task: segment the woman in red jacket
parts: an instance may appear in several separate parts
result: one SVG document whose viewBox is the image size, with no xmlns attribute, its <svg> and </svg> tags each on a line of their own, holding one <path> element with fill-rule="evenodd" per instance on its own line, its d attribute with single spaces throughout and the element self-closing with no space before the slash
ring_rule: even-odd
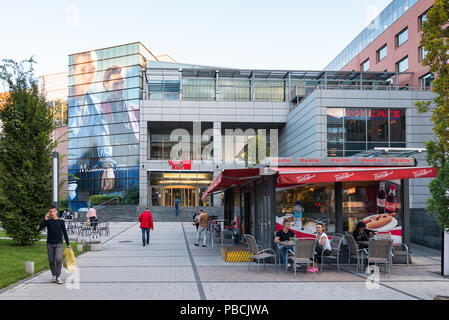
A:
<svg viewBox="0 0 449 320">
<path fill-rule="evenodd" d="M 145 248 L 145 244 L 149 245 L 150 231 L 151 228 L 153 231 L 153 222 L 152 215 L 149 211 L 149 207 L 148 209 L 147 207 L 145 212 L 141 213 L 139 217 L 140 227 L 142 231 L 142 239 L 143 245 Z M 145 233 L 146 235 L 146 240 L 145 237 Z"/>
</svg>

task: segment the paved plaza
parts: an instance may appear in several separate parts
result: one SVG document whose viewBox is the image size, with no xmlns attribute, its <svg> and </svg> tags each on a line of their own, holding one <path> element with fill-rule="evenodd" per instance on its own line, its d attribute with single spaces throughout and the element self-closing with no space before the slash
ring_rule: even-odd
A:
<svg viewBox="0 0 449 320">
<path fill-rule="evenodd" d="M 354 265 L 344 265 L 339 273 L 334 266 L 326 265 L 323 272 L 318 274 L 316 278 L 300 269 L 295 280 L 292 272 L 279 271 L 272 265 L 268 265 L 258 273 L 254 266 L 249 272 L 247 263 L 224 263 L 217 247 L 197 247 L 193 245 L 196 229 L 190 222 L 155 222 L 155 229 L 151 234 L 150 246 L 143 247 L 141 243 L 141 234 L 138 223 L 111 223 L 111 235 L 103 239 L 103 251 L 90 251 L 78 257 L 77 262 L 80 271 L 72 275 L 64 270 L 62 278 L 67 284 L 59 285 L 50 283 L 51 277 L 50 271 L 45 271 L 8 288 L 0 291 L 0 300 L 17 299 L 117 299 L 224 300 L 279 299 L 281 292 L 284 299 L 287 292 L 290 299 L 332 299 L 355 300 L 365 299 L 408 300 L 432 299 L 437 295 L 449 296 L 449 279 L 439 275 L 440 267 L 440 257 L 438 251 L 413 245 L 413 266 L 393 265 L 390 280 L 382 271 L 378 286 L 368 283 L 365 275 L 356 274 Z"/>
</svg>

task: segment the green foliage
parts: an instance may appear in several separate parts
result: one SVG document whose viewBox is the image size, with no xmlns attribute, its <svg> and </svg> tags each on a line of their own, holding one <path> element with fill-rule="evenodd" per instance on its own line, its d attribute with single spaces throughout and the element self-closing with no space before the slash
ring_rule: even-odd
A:
<svg viewBox="0 0 449 320">
<path fill-rule="evenodd" d="M 449 29 L 447 25 L 449 21 L 449 0 L 435 0 L 433 7 L 427 12 L 427 21 L 422 24 L 422 36 L 421 45 L 428 52 L 422 64 L 429 67 L 434 76 L 433 87 L 433 92 L 437 94 L 433 102 L 418 102 L 416 105 L 420 112 L 432 111 L 432 116 L 431 120 L 434 125 L 433 129 L 435 136 L 435 140 L 425 142 L 427 149 L 427 161 L 431 165 L 439 168 L 438 177 L 430 183 L 431 196 L 428 200 L 428 204 L 427 209 L 436 213 L 438 222 L 445 231 L 449 228 L 449 194 L 447 194 L 449 187 L 448 161 L 449 157 L 449 66 L 447 63 L 449 56 Z"/>
<path fill-rule="evenodd" d="M 68 198 L 62 198 L 61 200 L 60 198 L 59 205 L 59 210 L 61 211 L 68 210 Z"/>
<path fill-rule="evenodd" d="M 0 139 L 0 221 L 7 234 L 19 245 L 31 244 L 39 239 L 39 232 L 35 229 L 37 224 L 42 220 L 51 203 L 51 195 L 52 187 L 51 178 L 52 170 L 51 154 L 56 145 L 51 138 L 54 127 L 52 110 L 48 107 L 43 91 L 39 91 L 38 85 L 33 73 L 33 67 L 34 61 L 31 59 L 20 63 L 10 60 L 4 60 L 0 68 L 0 78 L 9 93 L 5 106 L 0 112 L 0 119 L 3 128 Z"/>
<path fill-rule="evenodd" d="M 122 198 L 120 196 L 114 195 L 92 195 L 91 197 L 90 195 L 89 201 L 90 205 L 96 206 L 113 199 L 117 199 L 116 201 L 112 201 L 107 204 L 111 205 L 115 204 L 116 205 L 120 203 Z"/>
<path fill-rule="evenodd" d="M 139 203 L 139 191 L 138 187 L 133 186 L 126 190 L 123 194 L 123 198 L 120 202 L 121 205 L 138 205 Z"/>
</svg>

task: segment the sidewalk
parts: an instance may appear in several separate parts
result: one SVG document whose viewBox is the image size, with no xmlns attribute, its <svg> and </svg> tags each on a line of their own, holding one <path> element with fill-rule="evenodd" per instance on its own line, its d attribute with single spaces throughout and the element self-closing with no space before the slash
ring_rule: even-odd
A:
<svg viewBox="0 0 449 320">
<path fill-rule="evenodd" d="M 225 263 L 221 257 L 218 248 L 193 246 L 196 229 L 191 223 L 170 222 L 155 222 L 155 231 L 151 233 L 150 247 L 142 247 L 140 230 L 138 223 L 111 223 L 111 236 L 103 240 L 103 252 L 88 252 L 79 257 L 77 261 L 79 269 L 79 289 L 70 289 L 65 285 L 57 285 L 49 282 L 51 278 L 49 270 L 0 292 L 0 300 L 9 299 L 150 299 L 217 299 L 222 300 L 279 299 L 279 292 L 288 293 L 289 299 L 342 299 L 346 300 L 377 299 L 397 300 L 432 299 L 437 295 L 449 295 L 449 279 L 439 276 L 440 264 L 435 252 L 430 249 L 428 257 L 424 248 L 414 247 L 414 264 L 408 268 L 406 265 L 394 265 L 389 281 L 383 271 L 380 275 L 380 284 L 378 289 L 367 289 L 365 275 L 355 274 L 355 267 L 346 265 L 338 273 L 335 267 L 326 265 L 323 273 L 317 274 L 317 281 L 312 276 L 300 270 L 295 280 L 292 273 L 276 272 L 274 265 L 269 265 L 258 274 L 255 267 L 248 271 L 248 263 Z M 61 279 L 65 280 L 72 275 L 64 271 Z"/>
</svg>

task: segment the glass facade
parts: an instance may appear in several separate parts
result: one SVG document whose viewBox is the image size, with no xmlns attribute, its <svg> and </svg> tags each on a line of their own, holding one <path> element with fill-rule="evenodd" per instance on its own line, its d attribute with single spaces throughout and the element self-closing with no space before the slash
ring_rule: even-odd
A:
<svg viewBox="0 0 449 320">
<path fill-rule="evenodd" d="M 376 147 L 405 147 L 405 109 L 381 108 L 327 108 L 327 155 L 330 157 L 337 157 L 350 156 L 360 152 L 372 149 Z"/>
<path fill-rule="evenodd" d="M 344 182 L 342 196 L 342 232 L 354 231 L 356 224 L 360 221 L 367 223 L 367 229 L 380 232 L 387 231 L 401 235 L 402 226 L 401 197 L 401 185 L 400 180 L 388 181 Z"/>
<path fill-rule="evenodd" d="M 138 188 L 139 152 L 139 109 L 141 96 L 142 80 L 141 69 L 146 65 L 146 59 L 142 56 L 139 42 L 116 47 L 69 55 L 68 78 L 68 148 L 69 180 L 68 184 L 69 194 L 69 207 L 74 210 L 87 207 L 90 197 L 94 195 L 111 195 L 124 196 L 125 192 L 131 188 Z"/>
<path fill-rule="evenodd" d="M 172 122 L 168 123 L 148 122 L 148 129 L 149 144 L 148 153 L 148 160 L 194 160 L 193 122 Z M 213 160 L 212 145 L 212 134 L 213 122 L 201 122 L 201 132 L 202 136 L 201 141 L 201 160 Z"/>
<path fill-rule="evenodd" d="M 276 192 L 276 220 L 281 226 L 284 219 L 291 219 L 292 223 L 292 229 L 299 232 L 313 235 L 316 231 L 316 223 L 323 223 L 325 233 L 326 232 L 332 233 L 336 232 L 335 192 L 334 183 L 328 184 L 312 184 L 302 187 Z M 298 200 L 303 208 L 303 213 L 300 219 L 294 217 L 294 208 Z"/>
<path fill-rule="evenodd" d="M 201 199 L 201 195 L 205 192 L 208 187 L 213 181 L 213 173 L 207 172 L 197 172 L 175 171 L 166 172 L 156 171 L 152 171 L 150 174 L 150 189 L 149 199 L 152 199 L 152 206 L 162 206 L 173 207 L 176 198 L 180 199 L 180 206 L 186 207 L 203 206 L 210 206 L 213 197 L 209 195 L 204 201 Z"/>
<path fill-rule="evenodd" d="M 337 56 L 331 63 L 326 66 L 325 70 L 331 70 L 335 71 L 340 70 L 347 64 L 371 43 L 389 27 L 395 22 L 414 5 L 419 1 L 417 0 L 393 0 L 361 33 L 341 52 Z"/>
</svg>

